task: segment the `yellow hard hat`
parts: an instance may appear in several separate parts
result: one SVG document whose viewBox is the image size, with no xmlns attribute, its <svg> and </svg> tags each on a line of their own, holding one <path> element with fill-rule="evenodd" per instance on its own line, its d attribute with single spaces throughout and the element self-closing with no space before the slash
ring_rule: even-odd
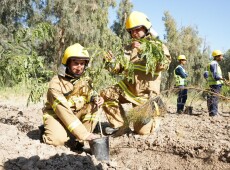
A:
<svg viewBox="0 0 230 170">
<path fill-rule="evenodd" d="M 64 53 L 64 55 L 62 59 L 62 64 L 66 65 L 67 62 L 69 58 L 74 57 L 85 60 L 89 60 L 89 55 L 87 50 L 85 50 L 83 46 L 82 47 L 79 43 L 75 43 L 77 44 L 74 44 L 68 47 L 67 48 Z"/>
<path fill-rule="evenodd" d="M 213 57 L 221 55 L 223 55 L 223 53 L 219 50 L 214 50 L 212 53 L 212 55 Z"/>
<path fill-rule="evenodd" d="M 177 59 L 180 60 L 187 60 L 185 56 L 186 55 L 179 55 Z"/>
<path fill-rule="evenodd" d="M 148 31 L 152 26 L 152 25 L 147 16 L 143 13 L 137 11 L 133 11 L 129 16 L 126 21 L 126 30 L 128 31 L 132 29 L 137 28 L 141 26 L 144 26 Z"/>
</svg>

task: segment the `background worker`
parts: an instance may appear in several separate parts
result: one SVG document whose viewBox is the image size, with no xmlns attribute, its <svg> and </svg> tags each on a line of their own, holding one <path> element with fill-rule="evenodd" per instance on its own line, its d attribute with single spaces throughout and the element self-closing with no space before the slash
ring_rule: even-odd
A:
<svg viewBox="0 0 230 170">
<path fill-rule="evenodd" d="M 207 80 L 212 93 L 208 95 L 207 99 L 207 103 L 209 114 L 209 116 L 216 116 L 218 113 L 218 101 L 219 99 L 218 94 L 220 94 L 223 83 L 225 79 L 222 76 L 222 72 L 220 67 L 219 62 L 223 60 L 223 53 L 219 50 L 215 50 L 212 52 L 213 60 L 208 65 L 208 76 Z M 217 94 L 212 94 L 215 93 Z"/>
<path fill-rule="evenodd" d="M 53 77 L 49 84 L 47 95 L 47 102 L 43 110 L 43 118 L 45 131 L 42 137 L 44 143 L 50 144 L 56 146 L 65 144 L 72 137 L 75 139 L 86 141 L 92 140 L 99 137 L 98 135 L 92 133 L 98 121 L 96 112 L 95 105 L 102 105 L 103 101 L 105 101 L 101 97 L 96 100 L 95 96 L 92 96 L 92 90 L 90 85 L 86 78 L 83 78 L 83 75 L 86 69 L 89 62 L 89 55 L 87 51 L 81 45 L 77 43 L 68 47 L 65 51 L 62 60 L 62 64 L 59 71 L 58 75 Z"/>
<path fill-rule="evenodd" d="M 152 25 L 146 15 L 140 12 L 134 11 L 129 16 L 126 21 L 126 30 L 129 32 L 132 39 L 132 43 L 125 48 L 125 57 L 128 63 L 130 62 L 134 64 L 134 83 L 126 79 L 120 82 L 114 87 L 105 90 L 102 95 L 106 102 L 103 106 L 105 112 L 111 127 L 106 128 L 106 133 L 109 134 L 116 132 L 117 135 L 124 133 L 126 129 L 129 129 L 126 120 L 126 114 L 123 108 L 122 109 L 122 104 L 127 103 L 132 103 L 133 107 L 140 105 L 144 103 L 151 97 L 156 96 L 160 94 L 161 72 L 162 71 L 167 69 L 171 60 L 170 54 L 166 46 L 163 45 L 163 47 L 165 58 L 164 64 L 157 63 L 154 76 L 150 73 L 146 74 L 146 66 L 147 62 L 145 57 L 142 58 L 140 50 L 141 44 L 138 40 L 143 39 L 141 38 L 149 39 L 153 36 L 156 36 L 152 28 Z M 155 130 L 155 122 L 153 118 L 148 118 L 144 120 L 139 122 L 133 122 L 134 127 L 134 131 L 139 134 L 149 134 Z M 118 72 L 126 71 L 125 68 L 120 65 L 114 69 Z M 114 56 L 109 55 L 107 59 Z"/>
<path fill-rule="evenodd" d="M 188 76 L 184 68 L 185 63 L 186 65 L 187 60 L 185 56 L 186 55 L 179 55 L 177 59 L 179 63 L 179 65 L 175 68 L 174 73 L 174 77 L 176 81 L 176 88 L 179 88 L 178 96 L 177 101 L 177 113 L 180 114 L 183 112 L 184 108 L 187 98 L 187 94 L 188 90 L 186 88 L 187 84 L 187 80 L 186 79 Z"/>
</svg>

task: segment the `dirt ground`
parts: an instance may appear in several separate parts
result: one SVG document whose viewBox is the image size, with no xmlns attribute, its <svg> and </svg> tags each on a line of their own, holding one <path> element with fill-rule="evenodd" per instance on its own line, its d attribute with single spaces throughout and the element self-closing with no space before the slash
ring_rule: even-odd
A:
<svg viewBox="0 0 230 170">
<path fill-rule="evenodd" d="M 23 101 L 18 102 L 14 100 L 7 100 L 0 98 L 0 162 L 0 169 L 13 170 L 36 170 L 40 169 L 45 170 L 74 170 L 78 169 L 93 170 L 160 170 L 183 170 L 187 169 L 192 170 L 226 170 L 230 169 L 230 109 L 228 105 L 224 106 L 226 111 L 219 116 L 213 118 L 209 117 L 205 106 L 197 106 L 193 111 L 193 115 L 183 114 L 179 115 L 175 113 L 175 106 L 167 105 L 167 113 L 162 119 L 160 126 L 154 134 L 146 136 L 142 136 L 131 133 L 118 137 L 109 137 L 110 151 L 110 162 L 101 161 L 97 161 L 95 157 L 89 153 L 73 151 L 64 146 L 60 147 L 55 147 L 40 143 L 39 136 L 38 126 L 42 124 L 42 112 L 41 114 L 42 103 L 26 107 Z"/>
</svg>

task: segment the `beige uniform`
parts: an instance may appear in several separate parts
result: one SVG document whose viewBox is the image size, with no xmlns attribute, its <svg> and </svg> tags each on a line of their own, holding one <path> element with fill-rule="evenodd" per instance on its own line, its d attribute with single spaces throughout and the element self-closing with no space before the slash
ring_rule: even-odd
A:
<svg viewBox="0 0 230 170">
<path fill-rule="evenodd" d="M 43 110 L 43 117 L 45 132 L 43 136 L 43 140 L 45 143 L 57 146 L 60 145 L 64 145 L 69 139 L 69 135 L 70 133 L 76 138 L 80 140 L 85 140 L 95 128 L 98 119 L 94 105 L 92 102 L 90 102 L 92 95 L 92 91 L 87 80 L 80 79 L 76 80 L 67 78 L 60 76 L 54 76 L 50 83 L 49 88 L 47 94 L 47 102 Z"/>
<path fill-rule="evenodd" d="M 130 82 L 131 81 L 124 80 L 120 82 L 114 87 L 105 90 L 102 94 L 104 98 L 105 102 L 103 108 L 112 127 L 115 128 L 119 127 L 126 126 L 125 113 L 123 109 L 121 104 L 126 103 L 132 103 L 134 107 L 140 105 L 144 103 L 148 100 L 150 96 L 152 96 L 160 94 L 161 72 L 163 70 L 166 70 L 171 62 L 171 58 L 167 47 L 163 45 L 164 54 L 166 55 L 163 67 L 161 71 L 155 70 L 154 76 L 151 75 L 151 73 L 146 74 L 146 59 L 141 59 L 140 55 L 135 47 L 134 50 L 131 45 L 126 47 L 125 52 L 125 57 L 127 58 L 128 62 L 132 62 L 134 65 L 134 83 Z M 134 131 L 139 134 L 147 134 L 151 133 L 154 129 L 155 125 L 154 124 L 154 120 L 152 120 L 146 124 L 140 124 L 140 122 L 134 122 Z M 115 68 L 118 69 L 120 68 Z"/>
</svg>

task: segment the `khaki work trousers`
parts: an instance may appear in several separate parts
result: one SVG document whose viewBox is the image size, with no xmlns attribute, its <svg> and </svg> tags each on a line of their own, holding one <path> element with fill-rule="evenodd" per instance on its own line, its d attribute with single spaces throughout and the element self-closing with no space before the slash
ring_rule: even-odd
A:
<svg viewBox="0 0 230 170">
<path fill-rule="evenodd" d="M 44 125 L 45 131 L 42 137 L 44 142 L 45 143 L 56 146 L 64 145 L 70 138 L 70 137 L 74 137 L 73 136 L 67 129 L 59 119 L 52 116 L 48 116 L 44 122 Z M 96 114 L 98 115 L 96 109 L 91 109 L 93 108 L 91 104 L 86 104 L 86 106 L 82 109 L 74 114 L 77 116 L 88 131 L 88 132 L 92 133 L 98 121 L 98 117 L 96 117 L 92 116 Z M 85 120 L 84 121 L 84 117 L 94 117 L 94 118 L 95 119 Z"/>
<path fill-rule="evenodd" d="M 128 103 L 132 103 L 129 101 L 124 97 L 122 95 L 121 88 L 120 90 L 118 86 L 116 86 L 108 89 L 105 90 L 107 91 L 102 92 L 102 97 L 104 98 L 105 102 L 103 106 L 103 109 L 109 122 L 111 126 L 111 127 L 116 128 L 123 127 L 121 128 L 129 127 L 128 120 L 127 122 L 126 115 L 127 114 L 124 110 L 122 106 L 122 104 Z M 158 126 L 159 128 L 159 120 L 156 120 L 152 118 L 147 124 L 144 124 L 140 122 L 133 122 L 133 124 L 134 132 L 141 135 L 144 135 L 153 133 Z"/>
</svg>

